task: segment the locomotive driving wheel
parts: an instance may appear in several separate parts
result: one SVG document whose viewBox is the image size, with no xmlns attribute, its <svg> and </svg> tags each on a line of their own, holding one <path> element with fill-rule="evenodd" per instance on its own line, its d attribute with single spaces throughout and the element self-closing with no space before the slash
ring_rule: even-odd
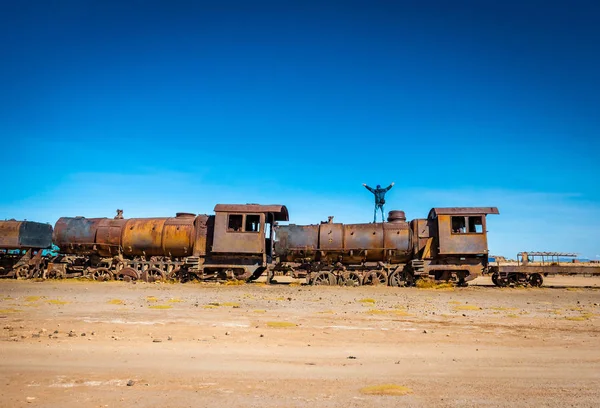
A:
<svg viewBox="0 0 600 408">
<path fill-rule="evenodd" d="M 389 285 L 395 287 L 400 287 L 405 285 L 405 281 L 403 279 L 401 272 L 393 272 L 389 277 Z"/>
<path fill-rule="evenodd" d="M 105 281 L 112 280 L 114 276 L 113 275 L 111 271 L 107 268 L 97 268 L 92 270 L 91 270 L 89 275 L 93 280 L 100 281 Z"/>
<path fill-rule="evenodd" d="M 23 265 L 14 269 L 14 275 L 16 279 L 26 279 L 30 277 L 29 267 L 27 265 Z"/>
<path fill-rule="evenodd" d="M 142 272 L 141 280 L 148 282 L 163 281 L 165 280 L 165 275 L 163 271 L 157 268 L 151 268 Z"/>
<path fill-rule="evenodd" d="M 336 281 L 335 277 L 332 273 L 324 271 L 324 272 L 317 273 L 311 280 L 311 284 L 314 285 L 335 285 Z"/>
<path fill-rule="evenodd" d="M 360 275 L 355 272 L 348 271 L 344 272 L 339 276 L 338 283 L 341 286 L 359 286 L 362 284 L 362 280 Z"/>
<path fill-rule="evenodd" d="M 387 285 L 388 279 L 388 274 L 383 270 L 373 270 L 368 273 L 364 280 L 364 284 L 367 285 Z"/>
<path fill-rule="evenodd" d="M 138 272 L 134 269 L 130 267 L 125 267 L 121 269 L 117 272 L 116 279 L 128 282 L 138 280 L 139 276 Z"/>
</svg>

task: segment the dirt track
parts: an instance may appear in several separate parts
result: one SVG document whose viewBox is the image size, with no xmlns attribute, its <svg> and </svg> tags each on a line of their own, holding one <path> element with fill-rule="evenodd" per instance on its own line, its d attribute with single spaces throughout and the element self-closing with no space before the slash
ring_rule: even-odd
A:
<svg viewBox="0 0 600 408">
<path fill-rule="evenodd" d="M 127 406 L 148 407 L 254 407 L 461 406 L 600 406 L 600 289 L 506 289 L 475 287 L 447 290 L 378 287 L 338 288 L 250 284 L 240 286 L 66 281 L 33 282 L 0 280 L 0 406 L 119 407 Z M 401 396 L 367 395 L 362 388 L 387 384 L 405 386 L 409 394 Z M 585 285 L 597 285 L 598 279 L 582 278 Z"/>
</svg>

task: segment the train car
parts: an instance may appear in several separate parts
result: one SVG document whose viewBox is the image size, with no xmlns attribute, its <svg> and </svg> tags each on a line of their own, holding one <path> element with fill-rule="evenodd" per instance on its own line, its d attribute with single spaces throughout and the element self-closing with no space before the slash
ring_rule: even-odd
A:
<svg viewBox="0 0 600 408">
<path fill-rule="evenodd" d="M 52 225 L 30 221 L 26 221 L 6 220 L 8 221 L 0 221 L 0 277 L 5 278 L 13 277 L 20 278 L 42 277 L 46 267 L 46 258 L 42 257 L 44 249 L 50 249 L 52 246 Z"/>
<path fill-rule="evenodd" d="M 471 207 L 467 208 L 432 208 L 427 219 L 416 219 L 408 223 L 403 211 L 390 211 L 387 223 L 351 224 L 334 223 L 331 216 L 328 222 L 314 225 L 284 225 L 276 227 L 275 257 L 277 262 L 268 279 L 278 275 L 290 275 L 297 278 L 306 278 L 308 283 L 315 285 L 330 285 L 337 284 L 355 286 L 365 284 L 379 284 L 395 286 L 412 285 L 417 279 L 426 277 L 438 280 L 454 280 L 463 285 L 486 271 L 488 255 L 486 220 L 487 214 L 499 214 L 496 207 Z"/>
<path fill-rule="evenodd" d="M 600 264 L 588 263 L 581 263 L 576 260 L 577 254 L 556 252 L 518 252 L 516 261 L 509 261 L 496 259 L 491 264 L 488 271 L 494 284 L 501 287 L 520 285 L 529 285 L 535 287 L 542 286 L 545 277 L 557 275 L 578 276 L 600 276 Z M 565 262 L 565 258 L 572 260 L 569 262 Z"/>
<path fill-rule="evenodd" d="M 282 205 L 267 205 L 249 204 L 243 205 L 219 204 L 214 209 L 215 215 L 179 213 L 174 217 L 116 219 L 100 218 L 68 217 L 60 218 L 55 225 L 54 240 L 61 250 L 61 254 L 51 266 L 53 276 L 77 276 L 88 275 L 98 280 L 115 279 L 129 280 L 142 279 L 147 281 L 162 280 L 167 278 L 192 279 L 248 279 L 259 276 L 266 269 L 271 258 L 273 229 L 274 222 L 288 220 L 287 208 Z"/>
</svg>

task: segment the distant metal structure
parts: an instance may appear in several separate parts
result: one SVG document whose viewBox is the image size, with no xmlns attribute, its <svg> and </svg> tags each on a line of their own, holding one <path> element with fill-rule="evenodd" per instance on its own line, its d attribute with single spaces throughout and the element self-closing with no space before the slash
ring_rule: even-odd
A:
<svg viewBox="0 0 600 408">
<path fill-rule="evenodd" d="M 560 265 L 560 257 L 567 258 L 575 258 L 579 255 L 575 253 L 559 252 L 540 252 L 532 251 L 530 252 L 519 252 L 517 255 L 517 260 L 518 264 L 527 264 L 530 262 L 535 262 L 535 257 L 541 257 L 541 261 L 542 265 L 547 264 L 545 263 Z"/>
</svg>

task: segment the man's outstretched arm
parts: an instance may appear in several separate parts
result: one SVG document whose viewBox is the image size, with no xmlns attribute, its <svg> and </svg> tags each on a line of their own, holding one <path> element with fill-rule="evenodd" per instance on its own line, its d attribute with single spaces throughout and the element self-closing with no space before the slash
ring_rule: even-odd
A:
<svg viewBox="0 0 600 408">
<path fill-rule="evenodd" d="M 364 183 L 362 185 L 371 192 L 374 193 L 374 189 L 368 186 Z"/>
<path fill-rule="evenodd" d="M 388 191 L 394 186 L 395 182 L 392 182 L 386 189 L 386 191 Z"/>
</svg>

